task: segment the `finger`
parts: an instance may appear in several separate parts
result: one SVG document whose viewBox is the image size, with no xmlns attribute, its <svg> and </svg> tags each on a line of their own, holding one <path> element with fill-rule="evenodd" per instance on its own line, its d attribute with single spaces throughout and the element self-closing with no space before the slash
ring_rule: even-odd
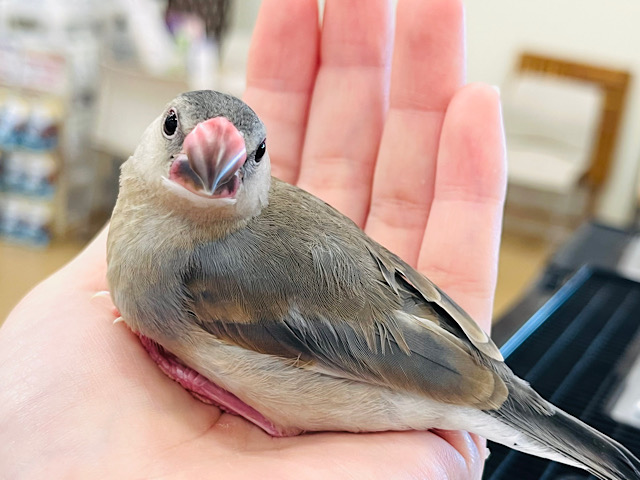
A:
<svg viewBox="0 0 640 480">
<path fill-rule="evenodd" d="M 460 0 L 405 0 L 398 3 L 395 44 L 390 91 L 390 109 L 386 120 L 376 167 L 370 209 L 366 225 L 367 233 L 412 264 L 416 264 L 433 196 L 436 159 L 442 123 L 447 105 L 464 80 L 464 31 L 463 8 Z"/>
<path fill-rule="evenodd" d="M 350 474 L 354 478 L 387 479 L 391 478 L 466 479 L 477 479 L 482 468 L 482 463 L 475 460 L 479 456 L 476 444 L 469 441 L 452 445 L 445 439 L 430 432 L 414 432 L 389 432 L 359 435 L 328 433 L 299 437 L 289 444 L 294 447 L 292 453 L 299 456 L 303 446 L 311 446 L 324 452 L 323 456 L 314 459 L 325 475 L 331 478 L 342 478 Z M 328 457 L 334 459 L 330 465 L 320 463 Z M 289 449 L 281 446 L 280 453 L 286 455 Z"/>
<path fill-rule="evenodd" d="M 373 170 L 386 109 L 388 90 L 388 71 L 392 38 L 391 6 L 389 0 L 328 0 L 325 7 L 321 45 L 321 61 L 312 99 L 302 165 L 298 185 L 326 200 L 362 226 L 368 208 Z"/>
<path fill-rule="evenodd" d="M 247 67 L 247 89 L 243 98 L 257 113 L 265 123 L 269 135 L 268 145 L 272 166 L 273 175 L 292 183 L 296 181 L 298 175 L 310 100 L 317 70 L 319 34 L 317 0 L 265 0 L 262 4 L 254 32 Z"/>
<path fill-rule="evenodd" d="M 480 478 L 488 452 L 485 439 L 475 434 L 464 431 L 440 430 L 432 429 L 431 432 L 443 439 L 456 450 L 462 456 L 469 471 L 467 478 Z"/>
<path fill-rule="evenodd" d="M 499 97 L 496 91 L 489 86 L 474 84 L 465 87 L 456 94 L 447 111 L 442 130 L 433 202 L 418 265 L 419 269 L 424 272 L 465 309 L 487 330 L 490 326 L 491 308 L 496 279 L 498 254 L 506 180 L 506 160 Z"/>
</svg>

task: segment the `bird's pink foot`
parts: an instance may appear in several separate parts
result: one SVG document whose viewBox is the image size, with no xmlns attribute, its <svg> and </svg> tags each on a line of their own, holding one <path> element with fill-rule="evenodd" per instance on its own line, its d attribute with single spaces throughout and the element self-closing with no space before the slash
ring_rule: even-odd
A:
<svg viewBox="0 0 640 480">
<path fill-rule="evenodd" d="M 243 402 L 236 396 L 218 386 L 194 370 L 184 365 L 177 357 L 149 338 L 137 333 L 143 346 L 153 360 L 167 376 L 177 382 L 195 397 L 204 403 L 216 405 L 225 412 L 240 416 L 255 424 L 271 436 L 278 437 L 293 436 L 301 433 L 300 431 L 286 430 L 277 427 L 256 410 Z M 105 298 L 111 300 L 110 291 L 101 291 L 94 294 L 92 298 Z M 122 317 L 117 308 L 113 305 L 114 324 L 123 321 Z"/>
<path fill-rule="evenodd" d="M 199 400 L 205 403 L 216 405 L 225 412 L 241 416 L 261 428 L 270 435 L 276 437 L 292 436 L 301 433 L 297 431 L 292 431 L 279 428 L 257 411 L 234 395 L 215 384 L 191 368 L 186 366 L 174 355 L 155 342 L 144 335 L 138 334 L 143 346 L 153 360 L 167 376 L 177 382 Z"/>
</svg>

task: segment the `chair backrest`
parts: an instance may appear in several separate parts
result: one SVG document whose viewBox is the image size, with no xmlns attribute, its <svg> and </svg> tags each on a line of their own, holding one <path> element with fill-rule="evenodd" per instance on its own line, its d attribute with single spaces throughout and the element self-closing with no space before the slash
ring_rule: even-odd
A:
<svg viewBox="0 0 640 480">
<path fill-rule="evenodd" d="M 546 145 L 556 145 L 559 151 L 574 152 L 563 159 L 577 164 L 573 167 L 583 172 L 588 170 L 603 108 L 604 92 L 597 84 L 570 78 L 545 75 L 535 72 L 516 72 L 502 86 L 502 98 L 507 139 L 512 142 L 521 141 L 528 143 L 542 143 Z"/>
<path fill-rule="evenodd" d="M 597 128 L 594 147 L 587 173 L 587 179 L 592 187 L 596 188 L 602 185 L 607 177 L 613 156 L 624 109 L 631 75 L 628 71 L 608 68 L 550 57 L 533 53 L 523 53 L 520 57 L 519 63 L 516 70 L 522 73 L 535 73 L 551 77 L 577 80 L 590 83 L 604 91 L 604 100 L 601 105 L 601 111 Z"/>
</svg>

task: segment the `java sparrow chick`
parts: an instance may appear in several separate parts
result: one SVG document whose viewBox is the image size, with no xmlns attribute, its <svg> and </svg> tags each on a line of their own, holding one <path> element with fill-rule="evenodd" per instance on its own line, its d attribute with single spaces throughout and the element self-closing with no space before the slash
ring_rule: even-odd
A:
<svg viewBox="0 0 640 480">
<path fill-rule="evenodd" d="M 619 444 L 548 403 L 509 370 L 495 344 L 467 314 L 427 278 L 366 235 L 354 223 L 315 196 L 271 176 L 264 124 L 248 106 L 234 97 L 211 91 L 194 91 L 175 98 L 145 132 L 135 152 L 122 166 L 119 197 L 112 218 L 108 242 L 108 278 L 115 307 L 164 371 L 203 400 L 243 416 L 276 437 L 311 431 L 365 431 L 445 429 L 470 431 L 515 449 L 582 468 L 605 480 L 640 479 L 640 461 Z"/>
</svg>

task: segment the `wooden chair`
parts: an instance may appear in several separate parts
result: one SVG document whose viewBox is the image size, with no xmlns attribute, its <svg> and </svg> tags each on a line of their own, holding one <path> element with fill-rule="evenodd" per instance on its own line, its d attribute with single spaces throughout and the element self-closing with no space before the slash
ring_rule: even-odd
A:
<svg viewBox="0 0 640 480">
<path fill-rule="evenodd" d="M 540 78 L 551 77 L 561 82 L 572 83 L 596 87 L 601 94 L 600 112 L 595 112 L 596 116 L 590 136 L 594 135 L 588 146 L 589 150 L 575 191 L 564 195 L 567 198 L 552 200 L 548 203 L 554 207 L 544 215 L 540 215 L 540 205 L 533 201 L 534 209 L 529 208 L 516 200 L 517 185 L 511 185 L 507 201 L 505 225 L 514 224 L 510 219 L 534 218 L 540 223 L 541 218 L 553 231 L 557 220 L 562 220 L 560 228 L 569 229 L 592 213 L 596 198 L 609 173 L 625 106 L 631 75 L 627 71 L 604 68 L 599 66 L 530 53 L 523 53 L 519 58 L 513 77 L 536 76 Z M 578 209 L 579 214 L 568 215 L 570 208 L 565 208 L 568 202 L 575 200 L 581 196 L 584 200 Z M 509 146 L 509 120 L 507 113 L 508 92 L 504 91 L 503 100 L 505 104 L 505 119 L 507 134 L 507 142 Z M 533 193 L 525 188 L 525 193 L 520 192 L 521 198 L 533 199 Z M 553 237 L 557 240 L 557 232 L 551 234 L 547 233 L 547 237 Z"/>
</svg>

